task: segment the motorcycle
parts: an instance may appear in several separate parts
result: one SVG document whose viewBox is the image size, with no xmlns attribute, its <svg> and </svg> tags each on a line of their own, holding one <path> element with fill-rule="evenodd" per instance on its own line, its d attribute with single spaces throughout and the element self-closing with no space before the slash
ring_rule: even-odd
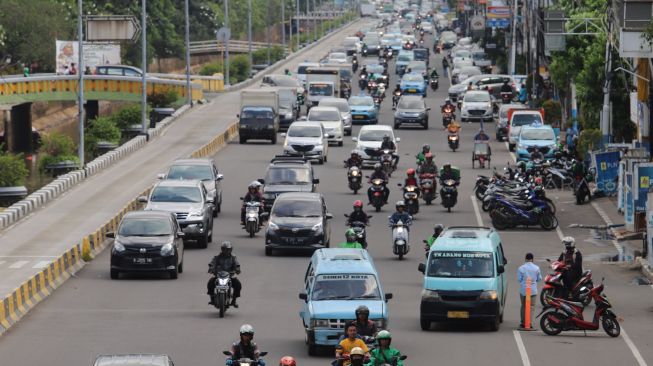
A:
<svg viewBox="0 0 653 366">
<path fill-rule="evenodd" d="M 388 177 L 392 176 L 391 175 L 394 171 L 394 162 L 393 151 L 392 151 L 388 149 L 385 149 L 381 151 L 380 161 L 382 166 L 383 171 L 387 174 Z"/>
<path fill-rule="evenodd" d="M 420 191 L 423 198 L 427 205 L 430 205 L 434 199 L 437 186 L 435 179 L 435 174 L 424 173 L 419 175 Z"/>
<path fill-rule="evenodd" d="M 571 293 L 567 294 L 562 282 L 562 278 L 568 269 L 568 268 L 562 261 L 552 261 L 547 258 L 547 262 L 551 262 L 551 268 L 554 272 L 549 274 L 545 277 L 543 288 L 540 293 L 540 301 L 543 306 L 547 306 L 546 299 L 548 297 L 561 298 L 568 298 L 568 295 L 573 301 L 580 302 L 585 306 L 589 305 L 591 298 L 587 296 L 583 297 L 580 290 L 584 287 L 591 290 L 594 286 L 592 280 L 592 274 L 591 270 L 584 271 L 577 283 L 572 288 Z"/>
<path fill-rule="evenodd" d="M 397 91 L 393 93 L 393 108 L 396 108 L 398 104 L 398 102 L 401 96 L 401 92 Z"/>
<path fill-rule="evenodd" d="M 368 224 L 358 221 L 352 221 L 354 222 L 349 222 L 349 228 L 351 228 L 356 234 L 358 244 L 359 242 L 363 247 L 365 249 L 367 248 L 366 233 L 366 229 L 365 229 Z M 368 214 L 368 219 L 372 218 L 372 216 Z M 343 215 L 347 218 L 349 218 L 348 214 Z"/>
<path fill-rule="evenodd" d="M 216 276 L 215 285 L 212 296 L 212 299 L 215 307 L 218 309 L 220 318 L 223 318 L 226 311 L 229 308 L 232 301 L 232 296 L 233 292 L 231 274 L 225 271 L 219 271 Z"/>
<path fill-rule="evenodd" d="M 513 202 L 503 198 L 497 198 L 495 203 L 496 207 L 490 211 L 490 216 L 494 227 L 499 230 L 515 227 L 518 225 L 531 226 L 539 225 L 545 230 L 554 230 L 558 225 L 558 220 L 550 210 L 546 202 L 541 201 L 527 202 Z"/>
<path fill-rule="evenodd" d="M 407 211 L 411 216 L 419 212 L 419 194 L 420 192 L 418 187 L 413 185 L 403 186 L 403 195 L 404 203 L 406 206 Z M 401 187 L 403 185 L 399 184 L 397 185 Z"/>
<path fill-rule="evenodd" d="M 430 78 L 430 83 L 429 81 L 430 86 L 433 91 L 437 90 L 439 86 L 439 81 L 437 77 L 432 77 L 434 78 Z"/>
<path fill-rule="evenodd" d="M 260 212 L 262 211 L 263 205 L 261 202 L 256 201 L 244 202 L 245 208 L 245 224 L 244 228 L 248 233 L 250 238 L 254 237 L 255 234 L 259 231 L 261 227 L 260 216 Z"/>
<path fill-rule="evenodd" d="M 350 189 L 353 190 L 354 194 L 357 194 L 358 190 L 362 187 L 361 177 L 362 179 L 361 169 L 357 166 L 350 166 L 347 174 L 348 180 L 348 184 Z"/>
<path fill-rule="evenodd" d="M 359 87 L 361 90 L 362 91 L 367 87 L 368 83 L 367 79 L 367 75 L 365 74 L 361 74 L 359 80 Z"/>
<path fill-rule="evenodd" d="M 455 206 L 457 202 L 457 182 L 452 179 L 447 179 L 441 182 L 442 188 L 441 186 L 440 194 L 442 198 L 442 205 L 446 208 L 448 212 L 451 212 L 451 208 Z"/>
<path fill-rule="evenodd" d="M 512 92 L 502 92 L 500 93 L 501 99 L 503 104 L 508 104 L 512 102 L 513 94 Z"/>
<path fill-rule="evenodd" d="M 449 147 L 451 148 L 454 153 L 458 148 L 459 146 L 459 135 L 456 133 L 449 133 L 447 138 Z"/>
<path fill-rule="evenodd" d="M 384 189 L 384 180 L 380 179 L 373 179 L 370 186 L 369 190 L 371 193 L 372 200 L 371 200 L 370 204 L 375 207 L 376 212 L 380 211 L 382 206 L 385 204 Z"/>
<path fill-rule="evenodd" d="M 355 73 L 356 73 L 359 66 L 358 61 L 359 60 L 356 59 L 352 60 L 352 72 Z"/>
<path fill-rule="evenodd" d="M 410 248 L 408 242 L 409 244 L 409 233 L 408 226 L 400 220 L 396 223 L 392 225 L 393 253 L 399 257 L 399 260 L 402 260 L 403 258 L 408 252 Z"/>
<path fill-rule="evenodd" d="M 598 330 L 600 324 L 606 333 L 611 337 L 619 337 L 621 329 L 617 316 L 609 309 L 613 307 L 607 298 L 603 293 L 604 285 L 602 282 L 598 287 L 591 289 L 588 294 L 583 295 L 588 296 L 595 301 L 596 306 L 593 317 L 591 322 L 584 320 L 583 315 L 584 307 L 582 303 L 570 301 L 559 298 L 554 298 L 549 296 L 545 297 L 546 305 L 537 317 L 541 317 L 540 322 L 540 326 L 543 332 L 548 335 L 557 335 L 563 331 L 582 330 Z M 589 289 L 584 289 L 584 293 Z"/>
<path fill-rule="evenodd" d="M 231 366 L 258 366 L 262 363 L 265 364 L 264 362 L 260 362 L 263 360 L 260 358 L 265 356 L 269 353 L 264 351 L 259 352 L 259 360 L 254 360 L 247 358 L 243 358 L 236 360 L 232 360 L 233 356 L 232 352 L 228 351 L 223 351 L 223 354 L 230 357 L 231 362 Z"/>
<path fill-rule="evenodd" d="M 446 128 L 454 119 L 455 118 L 454 113 L 454 109 L 450 107 L 442 109 L 442 122 L 444 127 Z"/>
</svg>

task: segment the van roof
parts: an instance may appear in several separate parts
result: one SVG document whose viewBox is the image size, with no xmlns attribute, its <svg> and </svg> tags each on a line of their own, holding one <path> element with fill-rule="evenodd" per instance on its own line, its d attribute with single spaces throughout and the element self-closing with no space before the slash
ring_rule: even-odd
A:
<svg viewBox="0 0 653 366">
<path fill-rule="evenodd" d="M 470 226 L 456 226 L 449 227 L 440 235 L 435 244 L 431 247 L 431 251 L 447 251 L 451 250 L 478 251 L 493 251 L 499 242 L 498 235 L 494 229 L 488 227 Z"/>
<path fill-rule="evenodd" d="M 376 273 L 372 260 L 367 251 L 363 249 L 327 248 L 326 248 L 317 250 L 313 255 L 312 260 L 316 260 L 315 269 L 315 274 L 344 273 Z"/>
</svg>

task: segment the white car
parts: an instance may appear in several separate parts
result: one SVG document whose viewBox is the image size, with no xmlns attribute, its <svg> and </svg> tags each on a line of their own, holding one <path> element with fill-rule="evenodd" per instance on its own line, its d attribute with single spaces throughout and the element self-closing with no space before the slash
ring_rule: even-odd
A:
<svg viewBox="0 0 653 366">
<path fill-rule="evenodd" d="M 455 65 L 461 61 L 464 60 L 472 60 L 472 64 L 473 63 L 471 51 L 466 49 L 459 49 L 454 52 L 452 56 L 453 58 L 453 64 Z"/>
<path fill-rule="evenodd" d="M 477 121 L 480 122 L 493 122 L 493 108 L 490 93 L 486 90 L 472 90 L 466 92 L 463 98 L 461 110 L 461 122 L 468 122 Z"/>
<path fill-rule="evenodd" d="M 425 33 L 432 34 L 433 34 L 434 30 L 434 28 L 432 24 L 428 23 L 424 22 L 426 23 L 422 23 L 422 29 Z"/>
<path fill-rule="evenodd" d="M 321 164 L 327 161 L 328 155 L 328 146 L 327 135 L 321 124 L 303 121 L 292 122 L 286 133 L 280 135 L 285 138 L 283 147 L 285 155 L 301 155 L 312 160 L 316 160 Z"/>
<path fill-rule="evenodd" d="M 343 40 L 341 44 L 342 46 L 343 47 L 347 49 L 347 53 L 351 55 L 361 52 L 362 48 L 362 43 L 358 37 L 353 36 L 351 37 L 347 37 Z"/>
<path fill-rule="evenodd" d="M 391 141 L 394 141 L 397 146 L 396 155 L 398 152 L 398 147 L 397 143 L 400 142 L 400 138 L 394 136 L 394 132 L 391 126 L 385 125 L 366 125 L 361 128 L 357 137 L 351 139 L 358 144 L 355 149 L 361 157 L 364 166 L 372 166 L 379 161 L 377 157 L 369 154 L 380 149 L 383 138 L 386 135 L 390 137 Z"/>
<path fill-rule="evenodd" d="M 336 107 L 340 111 L 341 117 L 343 121 L 343 125 L 345 134 L 350 136 L 352 133 L 352 118 L 351 111 L 348 100 L 344 98 L 327 97 L 319 101 L 318 107 Z"/>
<path fill-rule="evenodd" d="M 328 133 L 328 142 L 332 142 L 337 143 L 338 146 L 343 146 L 344 127 L 341 115 L 339 109 L 335 107 L 318 107 L 320 106 L 311 108 L 306 119 L 307 121 L 312 123 L 319 122 L 323 127 L 327 135 Z"/>
<path fill-rule="evenodd" d="M 346 63 L 348 62 L 348 58 L 346 53 L 344 52 L 333 52 L 331 53 L 330 53 L 327 59 L 327 63 L 330 64 L 339 64 Z"/>
</svg>

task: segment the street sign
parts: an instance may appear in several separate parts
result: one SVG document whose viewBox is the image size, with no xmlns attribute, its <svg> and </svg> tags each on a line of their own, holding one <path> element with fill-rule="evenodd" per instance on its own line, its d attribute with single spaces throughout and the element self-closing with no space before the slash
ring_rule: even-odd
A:
<svg viewBox="0 0 653 366">
<path fill-rule="evenodd" d="M 128 40 L 134 42 L 139 38 L 141 27 L 134 16 L 110 15 L 112 16 L 86 16 L 86 41 L 117 41 Z"/>
<path fill-rule="evenodd" d="M 496 27 L 497 28 L 508 28 L 510 24 L 510 19 L 488 19 L 486 22 L 487 27 L 492 28 Z"/>
<path fill-rule="evenodd" d="M 475 16 L 471 18 L 471 30 L 475 31 L 479 31 L 484 29 L 485 27 L 485 20 L 483 16 Z"/>
<path fill-rule="evenodd" d="M 216 33 L 217 40 L 223 42 L 229 41 L 231 37 L 230 28 L 225 27 L 221 27 Z"/>
</svg>

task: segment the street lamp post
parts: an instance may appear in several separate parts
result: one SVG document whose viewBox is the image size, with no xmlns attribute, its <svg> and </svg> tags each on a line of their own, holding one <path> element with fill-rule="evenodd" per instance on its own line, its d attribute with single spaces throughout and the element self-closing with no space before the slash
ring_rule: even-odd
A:
<svg viewBox="0 0 653 366">
<path fill-rule="evenodd" d="M 225 41 L 225 54 L 226 60 L 225 65 L 226 63 L 225 71 L 226 77 L 225 82 L 225 86 L 230 86 L 230 74 L 229 49 L 230 37 L 230 31 L 227 31 L 229 35 Z M 229 23 L 229 0 L 225 0 L 224 4 L 225 18 L 225 26 L 227 30 L 230 30 Z"/>
<path fill-rule="evenodd" d="M 284 54 L 285 52 L 286 41 L 285 22 L 285 1 L 283 0 L 281 2 L 281 14 L 282 34 L 282 44 L 284 48 Z"/>
<path fill-rule="evenodd" d="M 317 16 L 316 0 L 313 0 L 313 17 L 314 35 L 314 41 L 317 42 L 318 38 Z"/>
<path fill-rule="evenodd" d="M 142 134 L 147 135 L 147 81 L 146 77 L 147 69 L 147 27 L 146 18 L 147 0 L 142 0 L 141 19 L 142 36 L 141 39 L 142 43 L 141 47 L 142 55 L 141 53 L 142 59 L 141 63 L 142 73 L 142 91 L 141 106 L 142 110 L 141 112 Z"/>
<path fill-rule="evenodd" d="M 80 163 L 80 167 L 84 168 L 84 111 L 84 76 L 83 53 L 83 45 L 82 6 L 82 0 L 78 0 L 78 123 L 79 137 L 78 156 Z"/>
<path fill-rule="evenodd" d="M 184 6 L 185 26 L 185 36 L 186 56 L 185 54 L 186 62 L 186 79 L 187 97 L 187 101 L 188 105 L 192 106 L 192 95 L 190 77 L 190 53 L 189 18 L 189 0 L 185 0 Z"/>
<path fill-rule="evenodd" d="M 307 38 L 307 43 L 310 43 L 310 30 L 309 11 L 309 6 L 310 0 L 306 0 L 306 25 L 307 35 L 306 40 Z"/>
<path fill-rule="evenodd" d="M 300 48 L 300 39 L 301 41 L 300 34 L 301 36 L 300 29 L 299 17 L 300 11 L 300 7 L 299 0 L 296 0 L 296 10 L 295 14 L 296 18 L 295 26 L 296 26 L 297 37 L 298 49 Z"/>
<path fill-rule="evenodd" d="M 248 48 L 249 60 L 250 68 L 249 72 L 251 76 L 252 74 L 253 65 L 252 44 L 252 0 L 248 0 Z"/>
</svg>

